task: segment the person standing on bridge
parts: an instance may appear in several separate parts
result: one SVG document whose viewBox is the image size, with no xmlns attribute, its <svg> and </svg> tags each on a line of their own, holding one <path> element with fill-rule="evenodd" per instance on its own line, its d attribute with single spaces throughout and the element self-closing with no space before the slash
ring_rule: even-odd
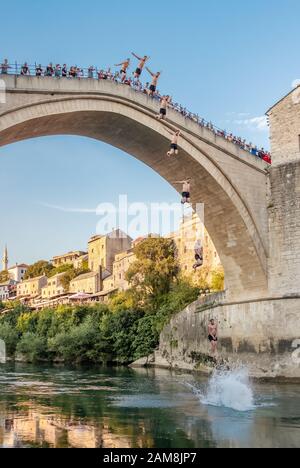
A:
<svg viewBox="0 0 300 468">
<path fill-rule="evenodd" d="M 48 63 L 50 64 L 46 67 L 46 76 L 48 77 L 52 77 L 54 73 L 54 68 L 52 63 Z"/>
<path fill-rule="evenodd" d="M 30 70 L 28 65 L 26 61 L 23 66 L 21 68 L 21 75 L 24 76 L 29 76 L 30 74 Z"/>
<path fill-rule="evenodd" d="M 139 60 L 139 64 L 134 74 L 134 78 L 137 79 L 139 79 L 141 76 L 143 70 L 146 63 L 150 58 L 150 57 L 145 55 L 143 58 L 140 57 L 133 52 L 132 51 L 132 55 L 138 60 Z"/>
<path fill-rule="evenodd" d="M 208 339 L 211 344 L 211 352 L 213 357 L 217 354 L 218 340 L 218 326 L 214 319 L 211 319 L 209 323 L 208 330 Z"/>
<path fill-rule="evenodd" d="M 1 67 L 1 74 L 6 75 L 8 74 L 8 71 L 11 67 L 8 62 L 8 59 L 5 59 L 3 63 L 2 62 L 0 69 Z"/>
<path fill-rule="evenodd" d="M 122 66 L 120 73 L 121 77 L 121 82 L 124 83 L 127 77 L 127 71 L 130 65 L 130 58 L 129 58 L 123 62 L 120 63 L 115 65 L 116 66 Z"/>
<path fill-rule="evenodd" d="M 152 77 L 152 82 L 149 89 L 149 95 L 153 97 L 155 95 L 157 87 L 158 81 L 161 75 L 161 72 L 157 72 L 156 74 L 151 71 L 147 66 L 146 69 L 148 72 Z"/>
<path fill-rule="evenodd" d="M 40 63 L 37 67 L 36 65 L 36 76 L 38 77 L 42 77 L 43 71 L 42 65 Z"/>
<path fill-rule="evenodd" d="M 183 205 L 187 203 L 189 204 L 191 201 L 190 193 L 191 191 L 191 178 L 187 178 L 187 179 L 180 181 L 175 181 L 174 184 L 182 184 L 182 200 L 181 202 Z"/>
<path fill-rule="evenodd" d="M 62 74 L 61 68 L 60 64 L 57 64 L 55 68 L 55 77 L 57 78 L 61 78 Z"/>
<path fill-rule="evenodd" d="M 171 157 L 172 156 L 175 154 L 176 155 L 178 155 L 179 151 L 178 150 L 178 140 L 181 133 L 180 130 L 178 130 L 174 133 L 172 132 L 167 129 L 168 133 L 172 136 L 171 142 L 170 149 L 167 154 L 167 156 Z"/>
<path fill-rule="evenodd" d="M 160 101 L 161 103 L 160 111 L 158 116 L 156 117 L 160 120 L 166 120 L 167 112 L 167 108 L 170 103 L 171 103 L 171 99 L 169 95 L 165 96 L 163 96 Z"/>
<path fill-rule="evenodd" d="M 63 64 L 62 71 L 62 77 L 64 78 L 68 77 L 68 69 L 66 64 Z"/>
</svg>

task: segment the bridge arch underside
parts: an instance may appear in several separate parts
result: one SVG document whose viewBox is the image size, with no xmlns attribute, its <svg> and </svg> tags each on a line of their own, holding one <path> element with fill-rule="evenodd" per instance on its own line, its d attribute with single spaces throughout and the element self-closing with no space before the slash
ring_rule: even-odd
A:
<svg viewBox="0 0 300 468">
<path fill-rule="evenodd" d="M 178 186 L 174 186 L 174 181 L 192 176 L 192 203 L 205 203 L 205 221 L 206 227 L 218 251 L 225 270 L 227 297 L 232 300 L 255 299 L 264 295 L 267 289 L 267 258 L 258 230 L 247 205 L 231 182 L 213 160 L 184 134 L 180 140 L 180 155 L 173 158 L 165 157 L 170 143 L 170 136 L 166 129 L 166 124 L 159 122 L 147 111 L 129 107 L 121 103 L 98 99 L 77 99 L 73 98 L 30 105 L 0 115 L 0 146 L 36 137 L 55 135 L 75 135 L 93 138 L 112 145 L 135 157 L 153 169 L 178 190 Z"/>
</svg>

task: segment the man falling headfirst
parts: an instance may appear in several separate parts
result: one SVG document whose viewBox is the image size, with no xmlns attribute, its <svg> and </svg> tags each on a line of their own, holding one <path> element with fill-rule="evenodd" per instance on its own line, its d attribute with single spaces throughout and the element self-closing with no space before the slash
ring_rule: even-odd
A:
<svg viewBox="0 0 300 468">
<path fill-rule="evenodd" d="M 143 58 L 140 57 L 133 52 L 132 51 L 132 55 L 138 60 L 139 60 L 139 64 L 134 74 L 134 78 L 139 79 L 141 75 L 143 70 L 146 63 L 150 58 L 150 57 L 145 55 Z"/>
<path fill-rule="evenodd" d="M 191 201 L 190 190 L 191 192 L 191 178 L 187 178 L 187 179 L 180 181 L 175 181 L 174 184 L 182 184 L 182 200 L 181 202 L 183 205 L 187 203 L 189 204 Z"/>
<path fill-rule="evenodd" d="M 129 58 L 123 62 L 120 63 L 115 65 L 116 66 L 120 66 L 122 67 L 120 72 L 121 80 L 123 83 L 126 79 L 127 75 L 127 71 L 130 65 L 130 58 Z"/>
<path fill-rule="evenodd" d="M 181 133 L 178 129 L 175 133 L 170 131 L 167 128 L 168 133 L 172 136 L 171 142 L 170 149 L 167 154 L 167 156 L 171 157 L 172 156 L 175 154 L 176 155 L 178 155 L 179 151 L 178 150 L 178 140 Z"/>
<path fill-rule="evenodd" d="M 161 72 L 153 73 L 147 66 L 146 69 L 148 72 L 152 77 L 152 82 L 149 89 L 149 94 L 150 96 L 154 96 L 156 92 L 157 88 L 158 81 L 161 75 Z"/>
<path fill-rule="evenodd" d="M 193 266 L 194 271 L 203 266 L 203 249 L 202 244 L 200 240 L 197 240 L 195 244 L 194 250 L 195 252 L 195 259 L 196 263 Z"/>
</svg>

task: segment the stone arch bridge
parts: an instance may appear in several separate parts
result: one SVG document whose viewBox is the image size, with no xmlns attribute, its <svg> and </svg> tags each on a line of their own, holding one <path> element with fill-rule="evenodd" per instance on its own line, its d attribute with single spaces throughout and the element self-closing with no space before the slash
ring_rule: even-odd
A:
<svg viewBox="0 0 300 468">
<path fill-rule="evenodd" d="M 171 184 L 186 177 L 192 177 L 192 203 L 205 203 L 205 224 L 219 253 L 226 275 L 226 293 L 191 306 L 176 317 L 161 336 L 161 355 L 168 358 L 167 365 L 195 367 L 194 357 L 207 353 L 207 324 L 211 316 L 218 316 L 219 326 L 220 350 L 224 356 L 244 361 L 258 374 L 258 369 L 265 375 L 300 376 L 300 364 L 292 359 L 300 334 L 300 153 L 299 145 L 300 125 L 300 100 L 295 93 L 288 96 L 270 110 L 273 163 L 271 167 L 223 138 L 170 110 L 166 123 L 156 120 L 159 104 L 150 98 L 126 86 L 103 80 L 74 80 L 32 77 L 2 76 L 6 91 L 6 102 L 0 104 L 0 147 L 30 138 L 53 135 L 80 135 L 100 140 L 123 150 L 148 165 Z M 166 158 L 170 140 L 168 130 L 181 129 L 179 157 Z M 178 343 L 176 350 L 169 343 Z"/>
<path fill-rule="evenodd" d="M 79 135 L 100 140 L 123 150 L 148 165 L 171 184 L 188 176 L 192 176 L 192 204 L 204 203 L 206 226 L 219 253 L 225 269 L 227 294 L 234 300 L 259 298 L 267 294 L 268 286 L 268 261 L 269 251 L 267 201 L 268 165 L 223 138 L 185 118 L 175 111 L 169 110 L 167 123 L 156 120 L 159 104 L 151 98 L 126 86 L 103 80 L 75 80 L 13 76 L 5 76 L 6 94 L 6 103 L 0 105 L 0 146 L 35 137 L 54 135 Z M 166 158 L 170 137 L 168 130 L 179 128 L 182 132 L 180 139 L 180 155 L 172 159 Z"/>
</svg>

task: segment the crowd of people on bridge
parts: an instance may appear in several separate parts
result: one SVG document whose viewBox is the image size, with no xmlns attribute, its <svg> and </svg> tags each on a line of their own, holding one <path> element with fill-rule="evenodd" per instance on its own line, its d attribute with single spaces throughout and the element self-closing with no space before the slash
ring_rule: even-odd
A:
<svg viewBox="0 0 300 468">
<path fill-rule="evenodd" d="M 138 61 L 137 67 L 130 73 L 131 57 L 115 65 L 120 70 L 112 71 L 110 67 L 106 70 L 91 66 L 86 69 L 81 68 L 76 65 L 71 66 L 49 63 L 46 67 L 39 64 L 30 67 L 26 61 L 23 65 L 11 65 L 6 58 L 0 65 L 0 71 L 2 75 L 9 74 L 27 76 L 48 77 L 74 79 L 89 79 L 108 80 L 126 85 L 131 87 L 136 91 L 146 94 L 161 103 L 159 118 L 165 120 L 168 107 L 181 114 L 185 118 L 194 122 L 201 127 L 209 130 L 215 134 L 233 143 L 242 149 L 270 164 L 272 163 L 271 157 L 270 153 L 263 148 L 259 148 L 251 143 L 224 130 L 219 129 L 210 122 L 206 121 L 197 114 L 190 112 L 184 107 L 177 103 L 169 96 L 161 95 L 158 89 L 158 83 L 162 72 L 152 72 L 146 65 L 150 58 L 149 56 L 139 56 L 132 52 L 132 56 Z M 149 75 L 151 79 L 143 85 L 141 77 L 145 69 Z"/>
</svg>

